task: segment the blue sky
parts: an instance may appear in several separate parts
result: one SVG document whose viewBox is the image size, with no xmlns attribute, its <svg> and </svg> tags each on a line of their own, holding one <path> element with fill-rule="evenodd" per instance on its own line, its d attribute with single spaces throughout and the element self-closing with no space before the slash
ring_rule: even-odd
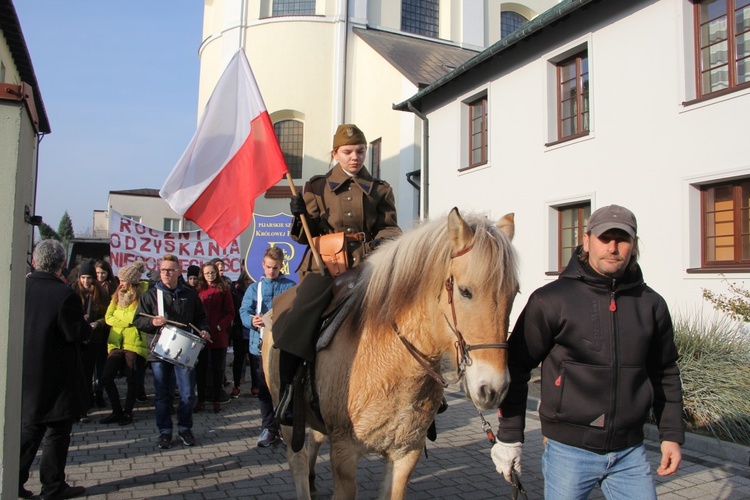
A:
<svg viewBox="0 0 750 500">
<path fill-rule="evenodd" d="M 194 0 L 131 0 L 118 2 L 97 0 L 13 0 L 32 60 L 52 130 L 41 142 L 36 213 L 55 229 L 66 209 L 71 216 L 76 234 L 91 230 L 94 209 L 106 209 L 108 191 L 149 187 L 159 189 L 196 131 L 199 66 L 198 50 L 202 34 L 203 1 Z"/>
</svg>

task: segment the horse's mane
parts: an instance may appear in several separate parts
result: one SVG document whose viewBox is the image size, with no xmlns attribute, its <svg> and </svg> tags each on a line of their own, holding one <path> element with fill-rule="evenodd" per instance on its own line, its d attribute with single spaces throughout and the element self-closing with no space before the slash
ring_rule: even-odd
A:
<svg viewBox="0 0 750 500">
<path fill-rule="evenodd" d="M 398 238 L 381 246 L 365 262 L 362 278 L 354 291 L 356 302 L 360 304 L 360 321 L 364 323 L 390 325 L 397 322 L 402 314 L 418 305 L 418 301 L 428 298 L 436 300 L 442 289 L 450 263 L 453 249 L 448 231 L 447 216 L 420 225 L 408 231 Z M 496 228 L 494 224 L 482 215 L 469 214 L 463 217 L 474 233 L 474 244 L 470 254 L 472 260 L 469 270 L 471 280 L 480 283 L 499 299 L 502 293 L 515 293 L 518 286 L 516 256 L 508 235 Z"/>
</svg>

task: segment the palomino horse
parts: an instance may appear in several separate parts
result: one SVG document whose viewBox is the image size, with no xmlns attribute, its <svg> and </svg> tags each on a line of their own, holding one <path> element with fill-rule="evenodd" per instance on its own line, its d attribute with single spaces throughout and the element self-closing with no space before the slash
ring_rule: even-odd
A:
<svg viewBox="0 0 750 500">
<path fill-rule="evenodd" d="M 355 308 L 343 322 L 330 344 L 316 355 L 315 381 L 323 422 L 308 408 L 307 424 L 311 426 L 307 447 L 294 454 L 291 448 L 291 427 L 283 427 L 288 459 L 299 498 L 310 498 L 311 490 L 315 494 L 314 465 L 325 434 L 330 438 L 334 498 L 355 498 L 357 459 L 369 453 L 382 454 L 387 465 L 380 491 L 381 498 L 403 499 L 409 479 L 424 447 L 426 434 L 439 408 L 443 394 L 441 364 L 449 361 L 463 380 L 466 394 L 479 409 L 496 409 L 506 394 L 509 382 L 506 336 L 512 302 L 518 290 L 516 259 L 511 243 L 514 225 L 511 213 L 495 226 L 481 216 L 462 218 L 455 207 L 447 217 L 423 225 L 382 246 L 367 258 L 351 299 Z M 271 327 L 266 330 L 262 354 L 268 386 L 278 405 L 278 349 L 273 349 Z"/>
</svg>

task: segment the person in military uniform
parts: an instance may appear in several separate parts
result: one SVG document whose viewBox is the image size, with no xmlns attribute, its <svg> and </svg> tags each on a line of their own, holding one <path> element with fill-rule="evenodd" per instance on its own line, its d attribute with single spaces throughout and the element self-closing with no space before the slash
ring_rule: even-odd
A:
<svg viewBox="0 0 750 500">
<path fill-rule="evenodd" d="M 291 237 L 299 243 L 310 245 L 302 225 L 300 216 L 305 214 L 312 237 L 340 232 L 348 235 L 346 240 L 349 268 L 358 266 L 370 251 L 384 241 L 400 235 L 393 191 L 387 182 L 374 178 L 364 165 L 367 149 L 367 141 L 363 132 L 355 124 L 343 124 L 338 127 L 334 136 L 331 161 L 336 163 L 326 174 L 312 177 L 305 186 L 304 193 L 292 198 L 290 205 L 294 218 L 290 232 Z M 284 410 L 291 398 L 291 383 L 302 360 L 313 361 L 315 356 L 315 342 L 321 314 L 331 300 L 332 276 L 321 275 L 309 247 L 299 268 L 300 284 L 285 295 L 281 305 L 275 301 L 274 345 L 282 351 L 280 358 L 281 403 L 277 412 L 283 423 L 288 423 L 290 412 Z"/>
</svg>

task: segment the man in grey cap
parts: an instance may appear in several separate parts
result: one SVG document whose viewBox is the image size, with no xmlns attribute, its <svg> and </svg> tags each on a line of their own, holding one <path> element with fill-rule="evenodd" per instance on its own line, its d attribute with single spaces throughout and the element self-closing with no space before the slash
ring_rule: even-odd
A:
<svg viewBox="0 0 750 500">
<path fill-rule="evenodd" d="M 587 497 L 598 483 L 607 498 L 656 499 L 654 481 L 643 443 L 643 425 L 652 407 L 659 430 L 662 458 L 656 473 L 663 476 L 675 473 L 681 460 L 680 444 L 684 441 L 682 393 L 671 318 L 664 299 L 645 284 L 638 261 L 637 221 L 631 210 L 617 205 L 610 205 L 597 210 L 590 216 L 583 240 L 559 278 L 532 293 L 515 326 L 509 341 L 510 390 L 498 411 L 499 427 L 491 455 L 498 471 L 510 482 L 514 473 L 520 475 L 526 403 L 531 370 L 542 363 L 540 417 L 542 432 L 546 440 L 542 461 L 546 498 L 570 499 Z"/>
</svg>

